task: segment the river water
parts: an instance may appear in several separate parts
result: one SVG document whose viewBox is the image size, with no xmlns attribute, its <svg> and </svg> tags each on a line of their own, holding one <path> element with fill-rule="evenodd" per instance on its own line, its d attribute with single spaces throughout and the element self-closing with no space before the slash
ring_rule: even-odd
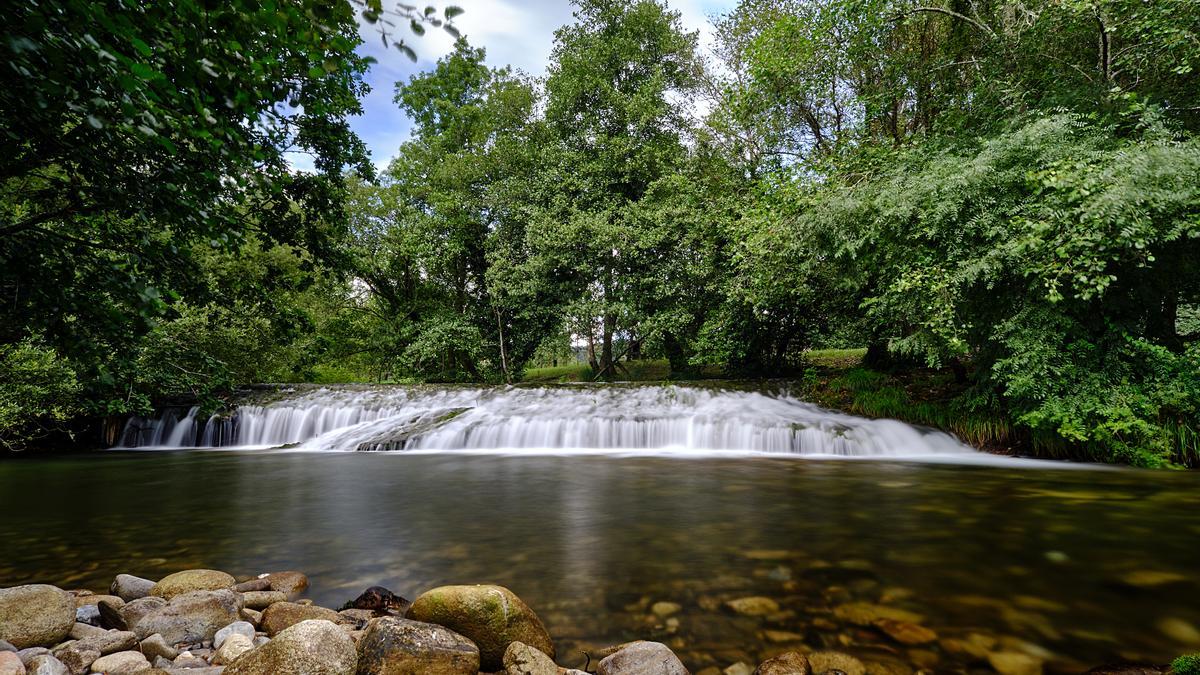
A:
<svg viewBox="0 0 1200 675">
<path fill-rule="evenodd" d="M 557 641 L 560 664 L 581 668 L 587 651 L 636 638 L 666 641 L 692 670 L 749 663 L 789 649 L 836 649 L 866 660 L 870 674 L 986 670 L 986 651 L 1035 655 L 1052 672 L 1080 672 L 1098 664 L 1126 661 L 1161 663 L 1200 646 L 1200 474 L 1086 467 L 984 456 L 923 431 L 869 423 L 768 398 L 685 424 L 681 417 L 649 434 L 612 437 L 661 442 L 650 454 L 604 453 L 595 448 L 509 448 L 491 455 L 480 448 L 378 452 L 284 450 L 117 451 L 0 462 L 0 587 L 36 581 L 103 591 L 118 571 L 154 578 L 192 567 L 221 568 L 241 577 L 284 568 L 305 571 L 311 580 L 310 598 L 337 607 L 370 585 L 383 585 L 411 599 L 425 589 L 447 583 L 499 583 L 512 589 L 538 612 Z M 775 454 L 701 452 L 678 433 L 690 423 L 692 430 L 723 425 L 728 439 L 773 438 Z M 937 641 L 904 645 L 863 619 L 897 612 L 937 633 Z M 776 428 L 785 417 L 791 430 L 818 428 L 836 443 L 814 446 L 814 438 L 733 431 L 737 424 Z M 744 597 L 766 597 L 779 606 L 767 616 L 739 616 L 724 603 Z M 452 431 L 469 442 L 465 429 L 508 424 L 494 408 Z M 665 411 L 645 402 L 635 422 L 653 428 Z M 813 448 L 839 448 L 853 459 L 807 458 Z M 896 458 L 886 439 L 895 438 L 922 461 Z M 680 605 L 671 617 L 653 613 L 660 601 Z"/>
</svg>

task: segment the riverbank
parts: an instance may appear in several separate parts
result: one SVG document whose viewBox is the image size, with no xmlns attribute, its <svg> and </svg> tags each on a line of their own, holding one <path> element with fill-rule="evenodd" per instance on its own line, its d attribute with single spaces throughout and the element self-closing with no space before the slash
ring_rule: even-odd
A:
<svg viewBox="0 0 1200 675">
<path fill-rule="evenodd" d="M 270 675 L 420 673 L 431 675 L 474 675 L 481 672 L 515 675 L 687 675 L 689 666 L 699 675 L 901 675 L 968 668 L 1006 675 L 1040 675 L 1043 671 L 1068 672 L 1082 666 L 1059 661 L 1046 649 L 1021 640 L 978 632 L 940 633 L 927 626 L 911 595 L 894 588 L 878 590 L 876 602 L 849 601 L 850 589 L 871 578 L 857 566 L 840 564 L 803 577 L 808 584 L 818 579 L 837 600 L 802 633 L 771 627 L 796 617 L 791 604 L 763 596 L 712 595 L 705 609 L 734 616 L 743 623 L 758 625 L 770 647 L 759 652 L 757 664 L 733 644 L 697 663 L 695 650 L 680 630 L 683 621 L 695 621 L 680 602 L 645 597 L 633 602 L 645 618 L 641 633 L 622 643 L 562 654 L 538 613 L 508 588 L 495 585 L 454 585 L 431 588 L 410 601 L 381 586 L 372 586 L 339 607 L 322 607 L 305 598 L 310 579 L 301 572 L 287 571 L 236 578 L 226 572 L 199 568 L 177 572 L 156 581 L 121 573 L 100 593 L 38 584 L 0 589 L 0 674 L 51 673 L 130 675 Z M 1128 664 L 1093 668 L 1089 673 L 1146 675 L 1173 672 L 1167 665 Z M 1017 598 L 1028 615 L 1051 609 L 1043 600 Z M 1146 574 L 1130 576 L 1131 584 L 1154 585 L 1170 581 Z M 758 551 L 753 555 L 762 562 L 787 560 L 786 552 Z M 835 639 L 809 640 L 814 630 Z M 675 651 L 681 649 L 693 660 L 687 666 Z"/>
</svg>

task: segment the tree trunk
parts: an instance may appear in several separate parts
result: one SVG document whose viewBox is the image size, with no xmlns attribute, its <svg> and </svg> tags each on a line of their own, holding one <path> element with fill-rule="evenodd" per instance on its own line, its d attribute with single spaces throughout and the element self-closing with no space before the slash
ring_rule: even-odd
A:
<svg viewBox="0 0 1200 675">
<path fill-rule="evenodd" d="M 611 371 L 613 364 L 613 346 L 612 344 L 615 320 L 614 315 L 605 315 L 603 318 L 603 327 L 600 363 L 600 367 L 602 371 L 607 372 Z"/>
<path fill-rule="evenodd" d="M 886 367 L 890 361 L 887 344 L 886 340 L 872 339 L 868 345 L 866 354 L 863 360 L 863 364 L 870 368 L 877 368 Z"/>
<path fill-rule="evenodd" d="M 588 364 L 593 373 L 598 373 L 600 369 L 596 356 L 595 341 L 594 333 L 590 328 L 587 338 L 587 354 Z"/>
</svg>

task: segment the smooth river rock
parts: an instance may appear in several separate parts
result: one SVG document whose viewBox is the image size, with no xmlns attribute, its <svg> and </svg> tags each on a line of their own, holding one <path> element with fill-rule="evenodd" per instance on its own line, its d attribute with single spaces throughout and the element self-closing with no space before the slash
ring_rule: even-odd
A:
<svg viewBox="0 0 1200 675">
<path fill-rule="evenodd" d="M 264 578 L 268 581 L 270 590 L 283 592 L 287 595 L 289 600 L 293 600 L 301 595 L 309 586 L 309 582 L 307 576 L 300 572 L 294 571 L 285 571 L 268 574 Z"/>
<path fill-rule="evenodd" d="M 518 641 L 509 644 L 504 655 L 503 661 L 505 668 L 505 675 L 559 675 L 559 669 L 555 663 L 541 651 Z"/>
<path fill-rule="evenodd" d="M 263 610 L 276 603 L 287 601 L 288 597 L 284 592 L 278 591 L 253 591 L 243 593 L 245 607 L 254 610 Z"/>
<path fill-rule="evenodd" d="M 225 668 L 222 675 L 355 675 L 358 657 L 353 640 L 345 630 L 330 621 L 322 620 L 306 620 L 283 630 L 269 642 L 241 655 Z"/>
<path fill-rule="evenodd" d="M 820 675 L 837 671 L 849 675 L 866 675 L 866 668 L 862 661 L 850 655 L 834 651 L 820 651 L 808 654 L 807 656 L 813 675 Z"/>
<path fill-rule="evenodd" d="M 269 606 L 263 611 L 260 623 L 260 629 L 272 637 L 284 629 L 307 620 L 324 620 L 336 623 L 340 622 L 339 615 L 333 610 L 313 605 L 305 605 L 289 602 L 279 602 Z"/>
<path fill-rule="evenodd" d="M 141 618 L 133 628 L 138 638 L 144 639 L 158 632 L 168 644 L 188 643 L 192 644 L 213 639 L 218 630 L 238 620 L 242 601 L 242 595 L 229 590 L 196 591 L 176 596 L 164 606 L 155 609 Z"/>
<path fill-rule="evenodd" d="M 227 665 L 231 663 L 238 657 L 244 653 L 254 649 L 255 646 L 252 638 L 240 633 L 234 633 L 227 637 L 217 649 L 212 660 L 213 665 Z"/>
<path fill-rule="evenodd" d="M 810 675 L 810 665 L 806 656 L 798 652 L 793 651 L 778 655 L 761 663 L 755 671 L 755 675 Z"/>
<path fill-rule="evenodd" d="M 221 647 L 225 640 L 235 634 L 239 634 L 251 640 L 255 638 L 255 628 L 251 623 L 244 621 L 236 621 L 220 629 L 215 635 L 213 641 L 213 648 L 218 649 Z"/>
<path fill-rule="evenodd" d="M 135 630 L 136 626 L 144 617 L 161 609 L 167 605 L 167 601 L 159 597 L 147 596 L 126 603 L 119 611 L 120 620 L 124 625 L 126 630 Z M 108 603 L 101 603 L 100 607 L 105 607 Z"/>
<path fill-rule="evenodd" d="M 39 646 L 52 646 L 66 638 L 75 622 L 76 609 L 74 599 L 66 592 L 54 586 L 42 584 L 34 584 L 0 589 L 0 639 L 7 641 L 18 649 Z"/>
<path fill-rule="evenodd" d="M 236 585 L 236 580 L 230 575 L 221 571 L 202 569 L 180 571 L 172 574 L 158 581 L 150 591 L 151 595 L 170 600 L 176 596 L 197 591 L 209 591 L 231 589 Z"/>
<path fill-rule="evenodd" d="M 155 585 L 153 581 L 127 574 L 118 574 L 110 586 L 110 594 L 119 597 L 124 601 L 128 602 L 149 596 Z"/>
<path fill-rule="evenodd" d="M 167 643 L 165 639 L 161 635 L 156 633 L 142 640 L 139 645 L 139 650 L 153 663 L 158 656 L 171 661 L 179 656 L 179 651 Z"/>
<path fill-rule="evenodd" d="M 32 657 L 25 665 L 27 675 L 70 675 L 69 669 L 58 659 L 52 655 L 48 654 L 43 654 Z"/>
<path fill-rule="evenodd" d="M 478 647 L 468 639 L 442 626 L 394 617 L 384 617 L 371 620 L 357 646 L 359 675 L 475 675 L 480 669 L 480 657 Z"/>
<path fill-rule="evenodd" d="M 91 667 L 94 672 L 109 675 L 133 675 L 138 672 L 149 668 L 150 664 L 143 654 L 137 651 L 122 651 L 101 657 L 94 662 Z"/>
<path fill-rule="evenodd" d="M 11 651 L 0 651 L 0 675 L 26 675 L 26 667 L 16 653 Z"/>
<path fill-rule="evenodd" d="M 503 656 L 510 642 L 519 641 L 531 646 L 554 658 L 554 646 L 542 622 L 532 610 L 509 589 L 495 585 L 461 585 L 435 588 L 419 596 L 408 610 L 407 618 L 417 621 L 441 625 L 472 640 L 479 649 L 481 670 L 496 671 L 503 669 Z"/>
<path fill-rule="evenodd" d="M 628 644 L 600 661 L 597 667 L 596 675 L 689 675 L 689 672 L 675 654 L 666 645 L 657 642 L 637 641 Z"/>
</svg>

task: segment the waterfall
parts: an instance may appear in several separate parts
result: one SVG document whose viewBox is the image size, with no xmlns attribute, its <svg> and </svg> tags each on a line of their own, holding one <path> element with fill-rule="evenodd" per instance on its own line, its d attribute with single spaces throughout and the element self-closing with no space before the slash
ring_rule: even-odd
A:
<svg viewBox="0 0 1200 675">
<path fill-rule="evenodd" d="M 131 418 L 122 436 L 121 447 L 185 448 L 189 447 L 298 448 L 337 451 L 575 450 L 592 451 L 731 451 L 852 456 L 911 456 L 973 452 L 950 435 L 889 420 L 870 420 L 824 409 L 786 394 L 704 386 L 650 385 L 642 386 L 564 386 L 476 388 L 396 387 L 333 387 L 296 391 L 270 403 L 247 401 L 232 413 L 199 420 L 197 408 L 164 410 L 154 418 Z"/>
</svg>

